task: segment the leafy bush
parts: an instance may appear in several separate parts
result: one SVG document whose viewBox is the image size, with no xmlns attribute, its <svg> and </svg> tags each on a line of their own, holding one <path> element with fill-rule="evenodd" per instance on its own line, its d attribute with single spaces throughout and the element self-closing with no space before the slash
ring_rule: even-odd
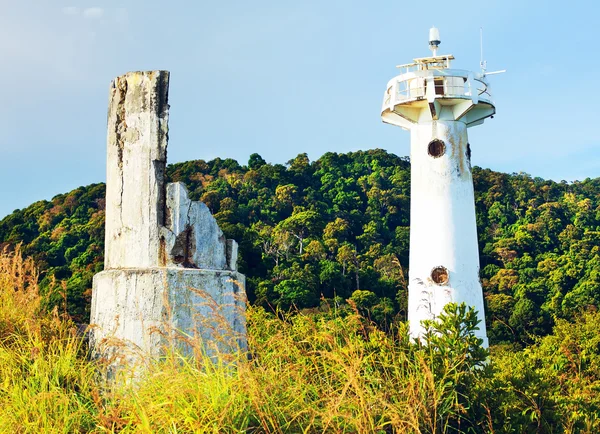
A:
<svg viewBox="0 0 600 434">
<path fill-rule="evenodd" d="M 600 431 L 600 333 L 598 329 L 600 314 L 596 312 L 584 312 L 573 322 L 558 320 L 552 334 L 538 340 L 536 344 L 519 352 L 504 348 L 498 348 L 492 358 L 493 375 L 488 386 L 488 407 L 495 410 L 491 412 L 496 429 L 502 432 L 515 432 L 532 433 L 547 432 L 572 433 L 595 433 Z"/>
</svg>

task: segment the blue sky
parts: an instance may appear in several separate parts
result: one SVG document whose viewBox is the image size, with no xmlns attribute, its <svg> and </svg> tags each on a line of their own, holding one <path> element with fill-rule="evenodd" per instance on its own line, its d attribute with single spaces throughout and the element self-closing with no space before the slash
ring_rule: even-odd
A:
<svg viewBox="0 0 600 434">
<path fill-rule="evenodd" d="M 435 24 L 441 32 L 440 54 L 455 54 L 457 69 L 479 69 L 479 28 L 484 27 L 484 50 L 489 70 L 508 68 L 507 74 L 491 77 L 497 110 L 496 118 L 469 130 L 474 164 L 505 172 L 527 172 L 534 176 L 570 181 L 600 176 L 600 143 L 596 76 L 599 67 L 597 19 L 600 9 L 593 1 L 540 1 L 434 2 L 325 0 L 181 1 L 130 0 L 112 1 L 2 1 L 0 20 L 1 97 L 0 170 L 0 218 L 18 208 L 83 185 L 105 180 L 105 147 L 108 88 L 111 78 L 131 70 L 164 69 L 171 70 L 169 162 L 229 156 L 244 164 L 251 153 L 258 152 L 269 162 L 282 163 L 305 151 L 314 160 L 327 151 L 345 152 L 379 147 L 399 155 L 409 155 L 409 133 L 380 122 L 380 106 L 387 81 L 396 74 L 395 65 L 430 54 L 427 48 L 428 28 Z"/>
</svg>

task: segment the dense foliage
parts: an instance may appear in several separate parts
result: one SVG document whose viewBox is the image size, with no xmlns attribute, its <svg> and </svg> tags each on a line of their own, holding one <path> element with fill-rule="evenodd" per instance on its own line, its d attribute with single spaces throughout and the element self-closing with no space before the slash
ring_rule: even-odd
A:
<svg viewBox="0 0 600 434">
<path fill-rule="evenodd" d="M 185 182 L 193 199 L 203 200 L 215 215 L 227 237 L 239 240 L 241 251 L 240 269 L 247 275 L 249 299 L 255 304 L 283 307 L 316 308 L 327 298 L 337 305 L 350 299 L 372 319 L 385 326 L 396 316 L 403 320 L 405 314 L 408 271 L 410 168 L 409 161 L 379 149 L 345 154 L 328 153 L 312 163 L 304 153 L 284 165 L 267 163 L 257 154 L 253 154 L 245 167 L 230 159 L 201 160 L 171 165 L 168 169 L 169 179 Z M 477 220 L 480 242 L 481 274 L 487 305 L 488 331 L 491 343 L 529 345 L 538 336 L 547 335 L 560 320 L 572 321 L 581 311 L 600 305 L 600 178 L 572 183 L 549 181 L 523 174 L 506 174 L 474 168 Z M 67 311 L 78 323 L 87 321 L 92 275 L 102 269 L 104 206 L 104 185 L 94 184 L 17 211 L 0 221 L 0 245 L 22 243 L 25 254 L 32 256 L 41 269 L 41 286 L 53 304 Z"/>
<path fill-rule="evenodd" d="M 195 432 L 241 433 L 357 432 L 366 433 L 597 433 L 600 428 L 600 334 L 596 325 L 600 320 L 599 312 L 585 313 L 572 324 L 560 319 L 552 333 L 522 352 L 496 350 L 487 364 L 488 351 L 481 348 L 481 340 L 473 336 L 478 316 L 463 305 L 449 304 L 437 322 L 428 322 L 424 346 L 408 339 L 406 323 L 401 322 L 386 334 L 348 305 L 340 309 L 333 306 L 317 314 L 292 313 L 279 318 L 259 307 L 248 309 L 248 342 L 252 358 L 243 355 L 224 364 L 203 355 L 199 344 L 193 361 L 169 351 L 173 343 L 166 342 L 165 357 L 146 367 L 145 376 L 133 384 L 116 383 L 109 387 L 101 379 L 106 366 L 103 360 L 91 361 L 86 357 L 86 345 L 69 318 L 55 309 L 51 313 L 43 308 L 46 303 L 38 291 L 37 273 L 31 259 L 23 260 L 18 250 L 12 254 L 0 254 L 0 428 L 0 432 L 20 433 Z"/>
</svg>

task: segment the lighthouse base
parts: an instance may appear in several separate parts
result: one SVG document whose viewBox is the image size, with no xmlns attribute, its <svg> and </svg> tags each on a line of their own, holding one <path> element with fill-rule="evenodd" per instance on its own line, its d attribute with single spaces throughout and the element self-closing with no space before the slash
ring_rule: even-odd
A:
<svg viewBox="0 0 600 434">
<path fill-rule="evenodd" d="M 479 338 L 483 340 L 483 346 L 488 348 L 488 341 L 486 331 L 484 313 L 484 308 L 482 304 L 482 287 L 477 283 L 464 282 L 460 289 L 429 284 L 419 279 L 417 279 L 409 284 L 409 331 L 411 336 L 415 339 L 420 339 L 425 331 L 421 321 L 428 320 L 435 320 L 443 311 L 445 306 L 449 303 L 454 303 L 459 304 L 464 303 L 469 307 L 473 307 L 477 312 L 479 323 L 479 330 L 475 330 L 475 335 Z"/>
</svg>

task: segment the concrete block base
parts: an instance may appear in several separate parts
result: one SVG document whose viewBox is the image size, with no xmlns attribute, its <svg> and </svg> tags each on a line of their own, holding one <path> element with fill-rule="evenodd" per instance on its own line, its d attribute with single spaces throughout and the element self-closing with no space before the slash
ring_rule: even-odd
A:
<svg viewBox="0 0 600 434">
<path fill-rule="evenodd" d="M 245 292 L 245 276 L 235 271 L 157 267 L 153 268 L 131 268 L 106 270 L 94 276 L 91 312 L 91 346 L 94 350 L 94 356 L 108 358 L 115 367 L 131 366 L 159 358 L 166 348 L 175 346 L 178 351 L 191 355 L 201 346 L 202 350 L 210 356 L 246 351 Z"/>
</svg>

